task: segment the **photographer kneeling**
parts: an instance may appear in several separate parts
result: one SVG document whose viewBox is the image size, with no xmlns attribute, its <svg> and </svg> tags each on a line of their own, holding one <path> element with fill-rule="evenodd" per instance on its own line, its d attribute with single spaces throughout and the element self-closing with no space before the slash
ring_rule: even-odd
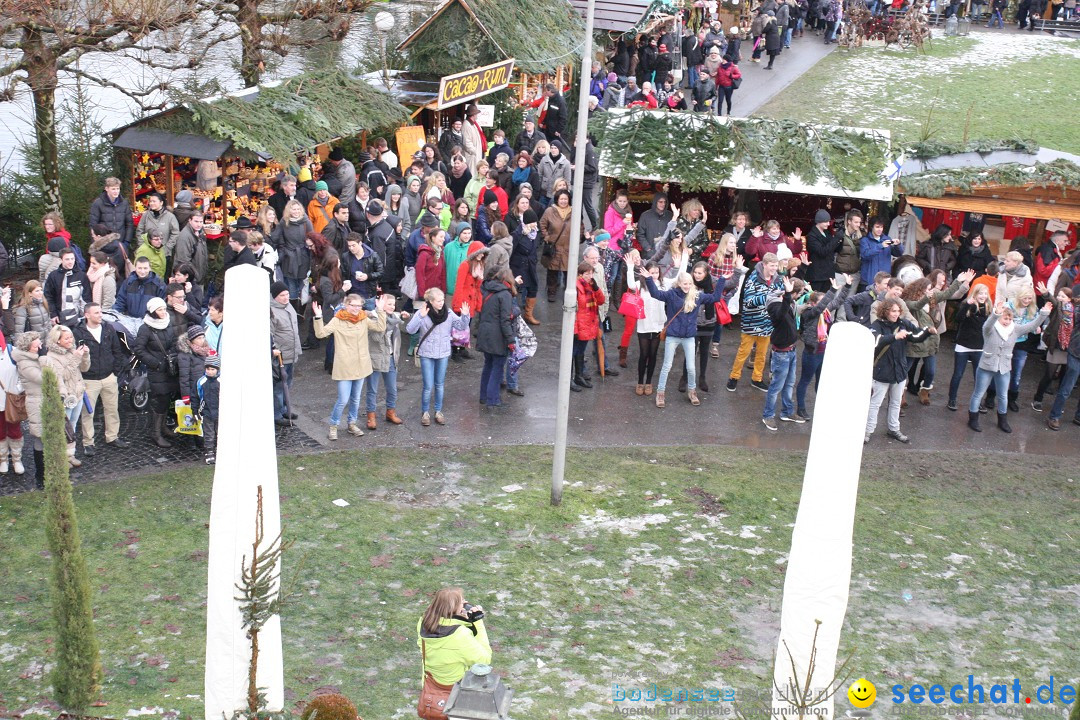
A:
<svg viewBox="0 0 1080 720">
<path fill-rule="evenodd" d="M 452 686 L 463 678 L 466 672 L 475 663 L 491 664 L 491 650 L 483 618 L 483 607 L 466 603 L 461 588 L 444 588 L 439 590 L 418 623 L 418 645 L 422 651 L 422 665 L 424 676 L 424 686 L 418 710 L 419 717 L 444 717 L 442 711 Z M 438 714 L 430 714 L 433 709 Z"/>
</svg>

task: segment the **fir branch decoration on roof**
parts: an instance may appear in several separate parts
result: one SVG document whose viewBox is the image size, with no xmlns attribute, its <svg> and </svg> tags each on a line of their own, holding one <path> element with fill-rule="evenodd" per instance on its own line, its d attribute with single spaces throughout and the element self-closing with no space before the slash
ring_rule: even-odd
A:
<svg viewBox="0 0 1080 720">
<path fill-rule="evenodd" d="M 516 66 L 529 73 L 549 72 L 578 58 L 584 38 L 584 22 L 567 0 L 449 0 L 450 5 L 402 49 L 407 48 L 410 72 L 444 74 L 462 71 L 510 57 L 516 58 Z M 466 10 L 467 5 L 482 25 L 479 29 Z"/>
<path fill-rule="evenodd" d="M 159 127 L 177 132 L 190 132 L 233 143 L 233 149 L 241 154 L 260 155 L 283 159 L 337 137 L 350 137 L 366 129 L 392 127 L 408 122 L 408 115 L 404 108 L 388 95 L 341 70 L 329 70 L 315 74 L 303 74 L 285 80 L 274 86 L 260 88 L 256 96 L 241 97 L 226 96 L 208 100 L 187 101 L 181 112 L 162 118 Z"/>
<path fill-rule="evenodd" d="M 762 118 L 721 120 L 713 115 L 633 110 L 627 113 L 612 112 L 594 115 L 590 122 L 590 130 L 597 139 L 604 165 L 621 181 L 658 177 L 678 183 L 689 191 L 713 190 L 731 179 L 738 165 L 775 185 L 788 182 L 793 176 L 809 186 L 824 181 L 844 189 L 859 190 L 881 183 L 888 143 L 884 137 L 875 132 L 806 125 L 793 121 Z"/>
<path fill-rule="evenodd" d="M 997 151 L 1010 151 L 1034 154 L 1039 152 L 1040 146 L 1036 141 L 1028 139 L 1010 139 L 1004 140 L 982 139 L 977 139 L 966 142 L 925 141 L 913 144 L 908 150 L 908 154 L 913 158 L 923 160 L 942 156 L 972 152 L 986 154 Z"/>
<path fill-rule="evenodd" d="M 1063 197 L 1070 187 L 1080 187 L 1080 166 L 1066 160 L 1055 160 L 1048 163 L 1038 163 L 1031 165 L 1013 163 L 989 167 L 974 167 L 927 171 L 902 177 L 900 183 L 905 193 L 917 197 L 938 198 L 950 191 L 969 193 L 975 186 L 1040 187 L 1060 187 Z"/>
</svg>

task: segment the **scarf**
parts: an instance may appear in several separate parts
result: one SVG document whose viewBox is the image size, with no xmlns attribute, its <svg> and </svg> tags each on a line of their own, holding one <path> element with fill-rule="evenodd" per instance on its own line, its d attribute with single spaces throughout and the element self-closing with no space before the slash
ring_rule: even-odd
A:
<svg viewBox="0 0 1080 720">
<path fill-rule="evenodd" d="M 92 301 L 100 305 L 102 300 L 103 280 L 107 273 L 109 267 L 108 263 L 100 266 L 96 271 L 92 268 L 87 268 L 87 274 L 88 278 L 92 284 Z"/>
<path fill-rule="evenodd" d="M 520 185 L 520 184 L 528 181 L 531 173 L 531 168 L 527 166 L 524 168 L 516 168 L 512 174 L 512 180 L 515 185 Z"/>
<path fill-rule="evenodd" d="M 999 321 L 994 323 L 994 328 L 1003 341 L 1009 341 L 1014 326 L 1012 324 L 1005 328 Z"/>
<path fill-rule="evenodd" d="M 554 206 L 563 221 L 567 220 L 570 216 L 572 211 L 572 206 L 569 205 L 565 208 L 556 205 Z"/>
<path fill-rule="evenodd" d="M 1058 333 L 1058 342 L 1061 349 L 1068 349 L 1070 341 L 1074 317 L 1073 314 L 1073 305 L 1070 303 L 1066 303 L 1061 306 Z"/>
<path fill-rule="evenodd" d="M 488 143 L 482 127 L 478 123 L 470 118 L 468 122 L 473 125 L 480 137 L 482 154 L 487 155 Z"/>
<path fill-rule="evenodd" d="M 344 308 L 340 308 L 335 314 L 334 317 L 341 321 L 356 324 L 367 318 L 367 313 L 363 310 L 356 314 L 355 315 L 351 313 Z"/>
<path fill-rule="evenodd" d="M 823 351 L 826 344 L 829 330 L 832 320 L 830 311 L 827 309 L 819 315 L 817 325 L 816 331 L 819 353 Z"/>
<path fill-rule="evenodd" d="M 465 165 L 461 165 L 459 170 L 452 164 L 450 172 L 450 175 L 456 179 L 459 179 L 463 177 L 467 168 Z"/>
<path fill-rule="evenodd" d="M 447 319 L 449 312 L 449 307 L 444 303 L 443 307 L 439 310 L 435 310 L 431 304 L 428 304 L 428 317 L 431 319 L 433 327 L 442 323 Z"/>
<path fill-rule="evenodd" d="M 152 328 L 158 330 L 164 330 L 170 323 L 170 318 L 167 313 L 165 318 L 160 318 L 147 314 L 144 317 L 144 324 L 148 325 Z"/>
<path fill-rule="evenodd" d="M 200 346 L 191 345 L 190 348 L 192 354 L 201 357 L 208 357 L 213 350 L 208 345 Z"/>
</svg>

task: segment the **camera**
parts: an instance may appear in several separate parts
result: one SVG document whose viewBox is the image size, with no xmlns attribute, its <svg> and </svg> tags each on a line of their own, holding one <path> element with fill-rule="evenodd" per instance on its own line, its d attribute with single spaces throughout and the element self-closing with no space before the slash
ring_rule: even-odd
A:
<svg viewBox="0 0 1080 720">
<path fill-rule="evenodd" d="M 484 618 L 485 615 L 483 610 L 477 610 L 473 604 L 465 602 L 464 605 L 465 614 L 469 622 L 475 622 Z"/>
</svg>

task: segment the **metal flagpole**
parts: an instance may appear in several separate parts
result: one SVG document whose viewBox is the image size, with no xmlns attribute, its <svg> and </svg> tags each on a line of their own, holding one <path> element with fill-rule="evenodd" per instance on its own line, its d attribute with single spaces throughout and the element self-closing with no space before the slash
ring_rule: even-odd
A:
<svg viewBox="0 0 1080 720">
<path fill-rule="evenodd" d="M 579 243 L 582 221 L 585 146 L 587 141 L 588 103 L 591 75 L 593 23 L 595 0 L 587 0 L 585 37 L 582 55 L 575 150 L 575 170 L 573 179 L 570 242 L 568 254 L 566 285 L 564 295 L 561 339 L 555 446 L 552 477 L 551 505 L 561 505 L 567 443 L 573 336 L 576 311 L 576 285 Z"/>
</svg>

